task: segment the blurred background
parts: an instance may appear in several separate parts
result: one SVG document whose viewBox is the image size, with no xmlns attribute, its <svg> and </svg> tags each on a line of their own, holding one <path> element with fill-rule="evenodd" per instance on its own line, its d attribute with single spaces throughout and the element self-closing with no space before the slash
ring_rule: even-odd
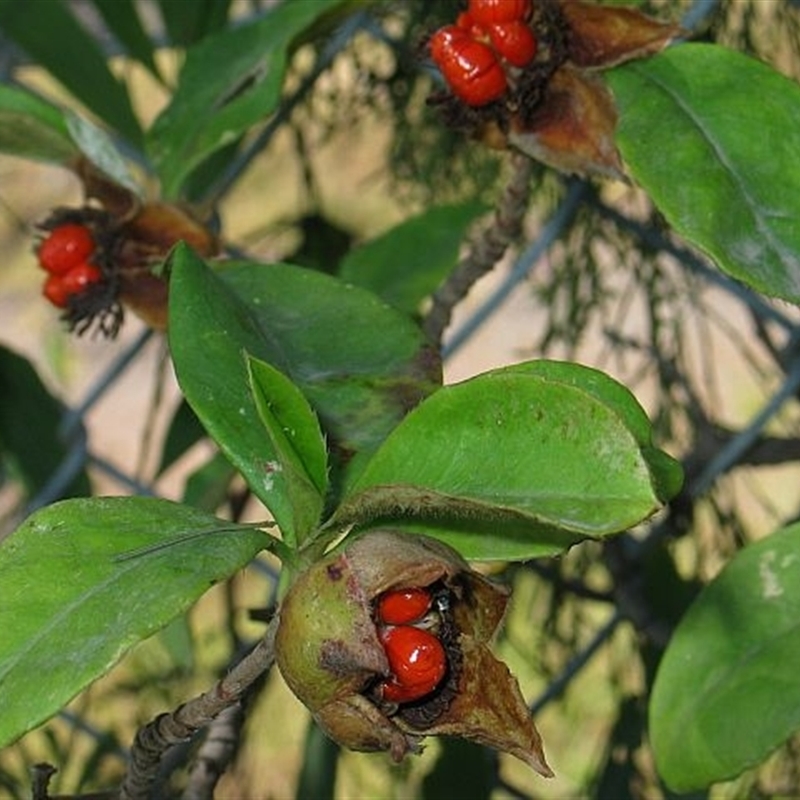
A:
<svg viewBox="0 0 800 800">
<path fill-rule="evenodd" d="M 723 276 L 672 236 L 638 188 L 617 182 L 581 184 L 535 168 L 522 238 L 458 307 L 445 338 L 445 382 L 458 381 L 493 367 L 538 357 L 575 360 L 604 370 L 632 389 L 654 422 L 660 445 L 683 461 L 688 477 L 678 525 L 643 560 L 629 547 L 645 530 L 605 545 L 585 543 L 561 559 L 514 566 L 514 604 L 498 647 L 530 700 L 557 778 L 545 783 L 520 764 L 460 744 L 431 742 L 422 757 L 397 767 L 382 755 L 339 753 L 309 725 L 307 715 L 274 670 L 252 703 L 240 752 L 216 791 L 219 798 L 553 798 L 666 798 L 647 745 L 645 715 L 648 685 L 667 634 L 694 593 L 739 548 L 799 516 L 800 407 L 790 357 L 798 345 L 798 309 L 762 298 Z M 267 262 L 286 261 L 334 272 L 343 253 L 435 205 L 481 199 L 490 209 L 508 179 L 507 159 L 449 132 L 425 101 L 436 81 L 424 57 L 423 36 L 456 13 L 456 0 L 367 3 L 345 26 L 299 46 L 292 54 L 285 89 L 285 111 L 258 131 L 259 143 L 234 179 L 198 203 L 230 250 Z M 10 407 L 8 383 L 0 393 L 0 537 L 7 534 L 33 509 L 80 488 L 94 494 L 146 493 L 228 509 L 243 489 L 213 473 L 214 447 L 204 439 L 171 451 L 179 432 L 180 398 L 163 337 L 129 314 L 117 339 L 71 335 L 41 293 L 42 278 L 34 253 L 36 227 L 55 207 L 83 204 L 81 184 L 68 170 L 0 155 L 0 344 L 32 367 L 55 406 L 32 391 L 26 415 Z M 238 647 L 264 631 L 247 610 L 267 606 L 274 592 L 275 566 L 265 559 L 206 595 L 186 617 L 135 649 L 55 719 L 0 754 L 0 795 L 28 797 L 28 768 L 44 760 L 60 768 L 50 787 L 62 795 L 108 788 L 118 781 L 136 727 L 211 685 Z M 697 37 L 750 53 L 795 80 L 800 72 L 800 10 L 788 0 L 654 0 L 636 4 L 662 20 L 684 20 Z M 181 4 L 143 0 L 132 4 L 149 35 L 160 80 L 127 54 L 91 0 L 73 0 L 63 5 L 102 46 L 146 128 L 166 105 L 191 37 L 178 38 L 174 22 Z M 713 798 L 794 796 L 800 783 L 799 739 L 739 780 L 710 790 Z M 0 80 L 23 84 L 72 109 L 92 113 L 11 36 L 0 38 Z M 221 28 L 265 14 L 274 3 L 240 0 L 225 5 Z M 9 444 L 10 427 L 30 438 L 27 462 Z M 0 385 L 21 374 L 8 355 Z M 253 503 L 242 514 L 256 520 L 264 514 Z M 136 172 L 154 197 L 159 187 Z"/>
</svg>

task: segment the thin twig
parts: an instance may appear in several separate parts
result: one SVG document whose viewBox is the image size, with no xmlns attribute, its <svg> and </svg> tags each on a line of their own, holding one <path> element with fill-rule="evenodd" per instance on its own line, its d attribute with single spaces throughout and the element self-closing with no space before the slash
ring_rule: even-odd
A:
<svg viewBox="0 0 800 800">
<path fill-rule="evenodd" d="M 474 241 L 467 256 L 462 260 L 440 288 L 433 295 L 431 308 L 424 321 L 424 329 L 431 342 L 439 344 L 451 318 L 455 306 L 464 298 L 475 283 L 493 268 L 511 243 L 519 237 L 526 209 L 532 166 L 531 158 L 515 152 L 511 157 L 512 175 L 501 196 L 490 228 Z"/>
<path fill-rule="evenodd" d="M 172 746 L 185 742 L 195 733 L 207 725 L 224 710 L 237 705 L 249 687 L 270 669 L 275 659 L 274 646 L 278 617 L 270 623 L 265 635 L 251 652 L 247 655 L 222 679 L 206 692 L 182 705 L 173 712 L 162 714 L 139 730 L 133 744 L 128 772 L 120 790 L 120 800 L 148 800 L 161 758 Z"/>
<path fill-rule="evenodd" d="M 209 724 L 207 734 L 192 764 L 187 785 L 182 796 L 183 800 L 212 800 L 215 786 L 235 755 L 245 717 L 243 707 L 239 704 L 226 708 Z"/>
</svg>

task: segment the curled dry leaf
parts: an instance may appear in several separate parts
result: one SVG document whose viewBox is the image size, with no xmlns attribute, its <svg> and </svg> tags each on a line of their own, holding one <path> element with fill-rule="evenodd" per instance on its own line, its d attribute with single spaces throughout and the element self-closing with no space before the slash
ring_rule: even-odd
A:
<svg viewBox="0 0 800 800">
<path fill-rule="evenodd" d="M 408 753 L 418 752 L 424 736 L 441 734 L 459 736 L 517 756 L 545 777 L 553 774 L 545 760 L 541 740 L 513 675 L 491 652 L 488 644 L 502 620 L 509 593 L 472 570 L 454 550 L 426 537 L 385 530 L 369 531 L 301 573 L 282 602 L 276 642 L 276 659 L 284 679 L 330 737 L 350 750 L 387 750 L 397 762 Z M 389 702 L 383 694 L 387 683 L 401 679 L 392 673 L 386 648 L 386 630 L 398 627 L 384 624 L 379 615 L 379 599 L 388 592 L 412 588 L 430 592 L 432 610 L 410 625 L 438 637 L 446 657 L 444 676 L 432 690 L 407 702 Z"/>
</svg>

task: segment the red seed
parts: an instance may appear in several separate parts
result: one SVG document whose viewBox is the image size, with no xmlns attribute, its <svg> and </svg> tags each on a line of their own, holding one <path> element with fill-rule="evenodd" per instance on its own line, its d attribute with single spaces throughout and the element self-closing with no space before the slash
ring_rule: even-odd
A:
<svg viewBox="0 0 800 800">
<path fill-rule="evenodd" d="M 393 625 L 409 624 L 417 621 L 423 617 L 431 607 L 432 601 L 431 595 L 427 589 L 417 587 L 405 588 L 407 589 L 391 590 L 383 593 L 378 600 L 378 617 L 382 623 Z"/>
<path fill-rule="evenodd" d="M 474 39 L 466 30 L 455 25 L 440 28 L 431 38 L 430 49 L 432 59 L 436 63 L 454 94 L 470 106 L 481 106 L 500 98 L 506 92 L 507 86 L 505 74 L 495 54 L 489 46 Z"/>
<path fill-rule="evenodd" d="M 531 0 L 469 0 L 468 12 L 476 23 L 482 26 L 525 20 L 531 12 Z"/>
<path fill-rule="evenodd" d="M 79 294 L 83 292 L 87 286 L 101 281 L 103 276 L 101 270 L 97 267 L 91 264 L 83 262 L 74 267 L 64 274 L 61 278 L 64 290 L 68 296 Z"/>
<path fill-rule="evenodd" d="M 38 257 L 41 267 L 52 274 L 61 275 L 84 262 L 91 256 L 95 248 L 95 243 L 91 233 L 87 227 L 74 223 L 67 223 L 54 228 L 42 242 L 38 250 Z"/>
<path fill-rule="evenodd" d="M 532 31 L 528 25 L 520 21 L 505 23 L 488 26 L 487 31 L 493 47 L 497 53 L 515 67 L 524 67 L 532 61 L 537 51 L 537 41 Z"/>
<path fill-rule="evenodd" d="M 44 296 L 50 303 L 58 308 L 66 308 L 67 305 L 68 295 L 63 284 L 62 276 L 50 274 L 47 278 L 44 284 L 42 292 Z"/>
<path fill-rule="evenodd" d="M 387 629 L 380 634 L 382 639 L 393 676 L 382 685 L 383 698 L 390 702 L 401 703 L 414 702 L 433 692 L 442 680 L 447 670 L 447 657 L 442 643 L 432 633 L 410 626 L 400 626 Z"/>
</svg>

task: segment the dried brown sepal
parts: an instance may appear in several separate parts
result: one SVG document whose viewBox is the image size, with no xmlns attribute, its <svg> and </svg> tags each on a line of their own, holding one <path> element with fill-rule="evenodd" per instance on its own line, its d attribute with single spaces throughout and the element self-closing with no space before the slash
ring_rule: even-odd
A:
<svg viewBox="0 0 800 800">
<path fill-rule="evenodd" d="M 635 9 L 587 3 L 576 0 L 561 0 L 561 11 L 568 25 L 570 32 L 568 47 L 569 60 L 579 68 L 609 68 L 627 61 L 652 55 L 660 51 L 682 32 L 679 25 L 654 20 Z"/>
<path fill-rule="evenodd" d="M 546 762 L 541 739 L 516 681 L 504 663 L 496 659 L 486 646 L 467 637 L 462 637 L 461 644 L 464 665 L 459 682 L 458 690 L 448 710 L 425 732 L 430 735 L 455 735 L 515 756 L 526 763 L 544 777 L 553 777 L 554 773 Z"/>
<path fill-rule="evenodd" d="M 153 202 L 141 206 L 134 215 L 120 226 L 113 255 L 114 265 L 118 273 L 120 286 L 119 300 L 150 326 L 157 330 L 165 330 L 167 326 L 168 298 L 168 284 L 164 278 L 153 273 L 152 268 L 162 262 L 172 247 L 179 241 L 187 242 L 200 256 L 208 257 L 218 253 L 218 242 L 205 226 L 195 219 L 185 210 L 177 206 L 161 202 Z"/>
<path fill-rule="evenodd" d="M 552 774 L 544 759 L 541 740 L 522 699 L 519 687 L 504 665 L 493 657 L 486 646 L 502 620 L 509 593 L 472 570 L 456 552 L 432 538 L 381 529 L 363 534 L 339 551 L 317 562 L 298 577 L 280 605 L 275 657 L 285 681 L 330 737 L 352 750 L 387 750 L 396 761 L 418 750 L 422 736 L 439 733 L 460 736 L 512 753 L 546 776 Z M 374 609 L 375 600 L 386 590 L 425 586 L 438 598 L 447 599 L 436 613 L 440 619 L 433 629 L 447 651 L 448 669 L 446 678 L 431 694 L 401 706 L 382 699 L 380 683 L 391 676 L 388 661 L 379 638 Z"/>
<path fill-rule="evenodd" d="M 527 126 L 514 125 L 509 134 L 509 143 L 526 154 L 563 172 L 584 175 L 597 174 L 621 180 L 625 179 L 624 168 L 614 141 L 617 113 L 612 94 L 598 78 L 566 65 L 554 74 L 548 87 L 545 100 L 529 119 Z"/>
</svg>

